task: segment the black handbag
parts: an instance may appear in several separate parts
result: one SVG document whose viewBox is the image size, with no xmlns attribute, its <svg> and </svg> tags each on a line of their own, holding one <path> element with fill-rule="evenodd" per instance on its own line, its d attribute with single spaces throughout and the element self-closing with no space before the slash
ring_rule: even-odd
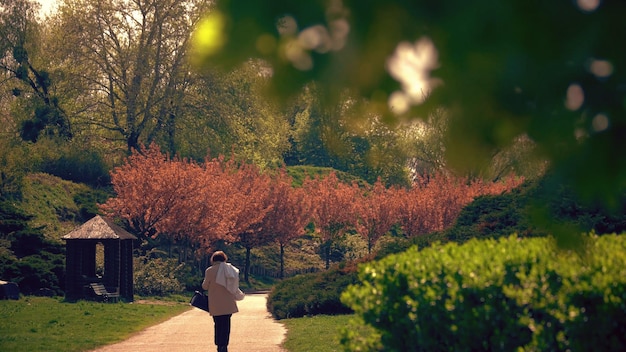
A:
<svg viewBox="0 0 626 352">
<path fill-rule="evenodd" d="M 190 301 L 190 305 L 203 310 L 209 313 L 208 296 L 202 292 L 196 290 Z"/>
</svg>

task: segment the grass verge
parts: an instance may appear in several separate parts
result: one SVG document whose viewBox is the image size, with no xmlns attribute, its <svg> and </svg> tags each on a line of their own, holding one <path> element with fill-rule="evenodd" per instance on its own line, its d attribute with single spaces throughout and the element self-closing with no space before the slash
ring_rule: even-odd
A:
<svg viewBox="0 0 626 352">
<path fill-rule="evenodd" d="M 133 334 L 183 312 L 190 308 L 187 302 L 183 303 L 163 304 L 157 301 L 148 304 L 102 303 L 83 301 L 68 303 L 59 298 L 35 297 L 25 297 L 19 300 L 0 300 L 0 351 L 83 351 L 124 340 Z"/>
<path fill-rule="evenodd" d="M 287 329 L 287 335 L 283 347 L 290 352 L 308 352 L 312 351 L 321 352 L 333 352 L 342 351 L 339 341 L 339 333 L 340 329 L 348 325 L 348 322 L 352 315 L 316 315 L 318 316 L 279 320 L 284 324 Z"/>
</svg>

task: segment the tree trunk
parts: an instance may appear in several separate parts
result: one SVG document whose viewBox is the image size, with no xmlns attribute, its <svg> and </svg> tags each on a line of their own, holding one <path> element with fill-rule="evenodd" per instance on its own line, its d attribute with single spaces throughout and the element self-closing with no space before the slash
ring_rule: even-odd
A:
<svg viewBox="0 0 626 352">
<path fill-rule="evenodd" d="M 331 247 L 331 241 L 327 241 L 325 248 L 325 269 L 329 270 Z"/>
<path fill-rule="evenodd" d="M 280 278 L 283 279 L 284 277 L 284 254 L 285 252 L 283 243 L 280 243 Z"/>
<path fill-rule="evenodd" d="M 249 284 L 249 279 L 250 263 L 251 249 L 250 247 L 246 247 L 246 256 L 245 260 L 244 277 L 246 283 Z"/>
</svg>

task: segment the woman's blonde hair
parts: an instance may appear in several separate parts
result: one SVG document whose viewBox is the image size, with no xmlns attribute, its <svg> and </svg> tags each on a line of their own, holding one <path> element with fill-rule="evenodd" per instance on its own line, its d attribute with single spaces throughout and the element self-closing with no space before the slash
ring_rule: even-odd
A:
<svg viewBox="0 0 626 352">
<path fill-rule="evenodd" d="M 222 251 L 217 251 L 213 253 L 210 260 L 211 260 L 211 263 L 214 263 L 215 261 L 222 262 L 226 262 L 228 259 L 227 255 Z"/>
</svg>

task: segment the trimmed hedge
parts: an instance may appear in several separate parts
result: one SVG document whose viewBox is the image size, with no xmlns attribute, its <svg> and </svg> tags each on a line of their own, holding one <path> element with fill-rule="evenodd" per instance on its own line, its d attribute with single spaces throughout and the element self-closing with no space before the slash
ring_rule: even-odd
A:
<svg viewBox="0 0 626 352">
<path fill-rule="evenodd" d="M 333 268 L 327 271 L 317 273 L 303 274 L 284 280 L 275 285 L 268 297 L 267 304 L 268 310 L 275 319 L 295 318 L 320 314 L 345 314 L 352 313 L 352 310 L 342 303 L 340 298 L 341 294 L 348 286 L 357 282 L 356 271 Z"/>
<path fill-rule="evenodd" d="M 420 251 L 414 247 L 407 251 L 361 267 L 359 273 L 360 283 L 349 287 L 342 296 L 342 301 L 354 310 L 356 318 L 342 333 L 342 345 L 346 351 L 476 351 L 484 350 L 523 351 L 609 351 L 622 350 L 626 344 L 626 236 L 607 235 L 599 237 L 588 237 L 589 243 L 583 255 L 557 249 L 550 238 L 533 238 L 519 239 L 513 236 L 496 240 L 471 240 L 462 245 L 454 243 L 438 244 Z"/>
</svg>

